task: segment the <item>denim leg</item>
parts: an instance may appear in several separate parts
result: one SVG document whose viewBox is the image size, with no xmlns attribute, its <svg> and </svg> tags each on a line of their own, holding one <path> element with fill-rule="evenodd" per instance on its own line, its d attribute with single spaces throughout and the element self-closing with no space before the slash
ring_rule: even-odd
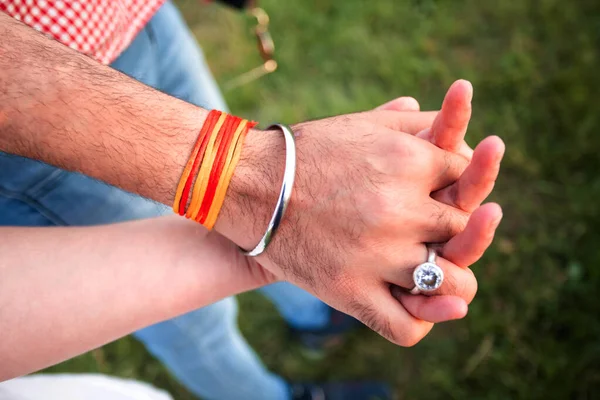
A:
<svg viewBox="0 0 600 400">
<path fill-rule="evenodd" d="M 304 290 L 287 282 L 280 282 L 263 287 L 259 290 L 271 300 L 289 325 L 301 329 L 316 329 L 324 327 L 329 321 L 330 313 L 330 308 L 320 300 Z"/>
<path fill-rule="evenodd" d="M 206 109 L 217 109 L 223 111 L 228 111 L 227 105 L 223 97 L 204 57 L 203 53 L 194 37 L 177 9 L 171 2 L 167 2 L 153 19 L 147 28 L 150 34 L 155 38 L 157 55 L 156 66 L 159 76 L 159 80 L 157 84 L 158 89 L 173 96 Z"/>
<path fill-rule="evenodd" d="M 260 361 L 242 337 L 237 326 L 237 304 L 234 298 L 227 298 L 214 304 L 162 323 L 157 324 L 136 332 L 136 337 L 144 343 L 151 352 L 168 366 L 173 374 L 191 391 L 207 399 L 224 400 L 277 400 L 289 398 L 289 389 L 282 379 L 271 374 L 265 370 Z"/>
</svg>

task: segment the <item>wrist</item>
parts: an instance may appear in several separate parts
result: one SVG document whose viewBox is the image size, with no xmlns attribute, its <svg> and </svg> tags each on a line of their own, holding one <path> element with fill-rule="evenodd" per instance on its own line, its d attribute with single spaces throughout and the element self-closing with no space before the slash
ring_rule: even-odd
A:
<svg viewBox="0 0 600 400">
<path fill-rule="evenodd" d="M 269 222 L 275 207 L 280 189 L 285 165 L 285 143 L 283 138 L 277 130 L 271 131 L 264 131 L 253 129 L 248 134 L 243 148 L 241 157 L 232 179 L 220 214 L 215 227 L 217 231 L 231 240 L 244 249 L 251 249 L 257 244 L 267 228 Z"/>
</svg>

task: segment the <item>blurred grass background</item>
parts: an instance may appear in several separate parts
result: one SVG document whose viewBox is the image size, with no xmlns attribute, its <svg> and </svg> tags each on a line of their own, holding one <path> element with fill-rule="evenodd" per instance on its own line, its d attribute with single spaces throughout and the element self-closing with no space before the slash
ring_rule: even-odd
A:
<svg viewBox="0 0 600 400">
<path fill-rule="evenodd" d="M 473 145 L 489 133 L 501 136 L 507 144 L 507 153 L 493 199 L 503 204 L 505 217 L 493 247 L 474 268 L 481 287 L 466 319 L 436 327 L 432 334 L 412 349 L 397 348 L 367 330 L 355 333 L 345 345 L 320 360 L 307 359 L 287 337 L 284 325 L 269 302 L 254 293 L 241 296 L 241 328 L 270 369 L 294 380 L 323 380 L 373 378 L 391 381 L 399 399 L 600 399 L 600 198 L 600 3 L 596 0 L 561 1 L 447 0 L 260 0 L 272 18 L 271 31 L 276 42 L 279 71 L 246 86 L 225 94 L 233 112 L 262 121 L 291 122 L 372 108 L 401 94 L 419 98 L 423 109 L 437 109 L 448 86 L 457 78 L 469 79 L 475 86 L 474 114 L 467 140 Z M 203 47 L 220 84 L 261 63 L 251 33 L 252 19 L 219 6 L 201 6 L 197 0 L 177 1 Z M 169 390 L 176 399 L 192 399 L 135 340 L 126 338 L 55 367 L 51 371 L 93 371 L 146 380 Z"/>
</svg>

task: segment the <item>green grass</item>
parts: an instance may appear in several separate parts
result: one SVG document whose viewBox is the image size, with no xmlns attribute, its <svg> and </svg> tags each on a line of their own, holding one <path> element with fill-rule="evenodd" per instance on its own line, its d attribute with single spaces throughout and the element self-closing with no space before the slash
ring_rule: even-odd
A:
<svg viewBox="0 0 600 400">
<path fill-rule="evenodd" d="M 329 380 L 352 378 L 378 378 L 394 383 L 398 399 L 600 399 L 600 228 L 600 105 L 600 3 L 596 0 L 563 1 L 445 0 L 264 0 L 260 2 L 270 14 L 280 68 L 276 73 L 225 95 L 234 112 L 263 121 L 295 121 L 371 108 L 401 94 L 419 98 L 424 109 L 438 108 L 446 88 L 457 78 L 471 79 L 475 87 L 474 114 L 468 139 L 472 145 L 488 134 L 499 134 L 507 143 L 505 162 L 493 199 L 503 205 L 505 218 L 492 250 L 474 267 L 481 287 L 466 319 L 438 326 L 422 343 L 411 349 L 397 348 L 367 330 L 354 334 L 346 345 L 319 361 L 307 360 L 286 337 L 283 323 L 268 302 L 254 293 L 241 296 L 241 328 L 269 368 L 289 378 Z M 178 1 L 204 49 L 219 82 L 223 83 L 260 63 L 250 33 L 251 20 L 217 7 L 201 7 L 196 0 Z M 95 371 L 146 380 L 167 389 L 180 399 L 192 399 L 132 338 L 127 338 L 55 367 L 52 371 Z"/>
</svg>

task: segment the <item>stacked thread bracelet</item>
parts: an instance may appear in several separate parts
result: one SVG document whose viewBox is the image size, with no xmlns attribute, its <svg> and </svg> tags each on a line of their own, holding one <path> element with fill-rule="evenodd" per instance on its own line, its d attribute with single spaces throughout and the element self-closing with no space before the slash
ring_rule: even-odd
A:
<svg viewBox="0 0 600 400">
<path fill-rule="evenodd" d="M 215 110 L 212 110 L 203 124 L 196 143 L 179 181 L 173 206 L 174 212 L 200 223 L 210 230 L 214 225 L 224 201 L 226 192 L 241 154 L 241 151 L 246 134 L 256 123 Z"/>
<path fill-rule="evenodd" d="M 213 228 L 223 204 L 228 187 L 240 157 L 245 137 L 249 131 L 256 123 L 215 110 L 211 110 L 200 131 L 198 138 L 178 184 L 173 205 L 174 212 L 200 223 L 209 230 Z M 265 233 L 256 247 L 248 251 L 241 249 L 246 256 L 256 256 L 265 251 L 281 222 L 290 199 L 294 182 L 296 166 L 296 152 L 294 134 L 287 125 L 275 124 L 268 129 L 279 129 L 285 136 L 286 158 L 283 182 L 275 210 Z"/>
</svg>

